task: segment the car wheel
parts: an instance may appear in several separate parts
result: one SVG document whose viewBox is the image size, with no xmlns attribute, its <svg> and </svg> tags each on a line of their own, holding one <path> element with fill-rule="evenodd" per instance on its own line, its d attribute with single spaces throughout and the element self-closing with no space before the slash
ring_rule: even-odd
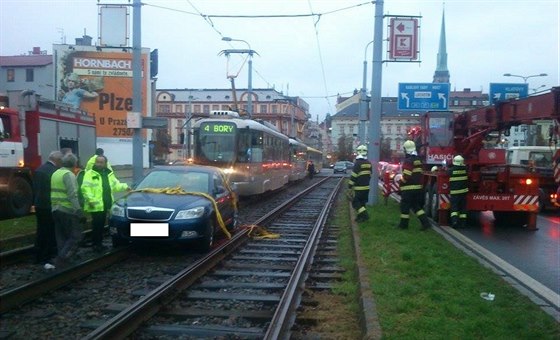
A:
<svg viewBox="0 0 560 340">
<path fill-rule="evenodd" d="M 113 235 L 112 237 L 111 235 L 112 246 L 114 247 L 118 247 L 123 246 L 129 243 L 125 240 L 117 236 Z"/>
<path fill-rule="evenodd" d="M 203 238 L 200 244 L 200 250 L 203 252 L 207 252 L 211 250 L 213 245 L 214 239 L 215 224 L 215 220 L 214 217 L 211 217 L 207 227 L 206 233 Z"/>
<path fill-rule="evenodd" d="M 233 230 L 238 227 L 239 223 L 238 213 L 239 212 L 235 211 L 233 216 L 232 221 L 227 227 L 229 231 Z"/>
</svg>

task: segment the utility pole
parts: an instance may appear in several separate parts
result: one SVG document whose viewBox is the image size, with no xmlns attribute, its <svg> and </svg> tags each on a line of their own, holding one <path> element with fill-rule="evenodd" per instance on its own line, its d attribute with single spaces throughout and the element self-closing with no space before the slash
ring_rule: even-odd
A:
<svg viewBox="0 0 560 340">
<path fill-rule="evenodd" d="M 366 131 L 367 111 L 367 84 L 366 86 L 367 80 L 367 50 L 369 46 L 374 41 L 370 41 L 366 46 L 364 51 L 363 72 L 363 79 L 360 99 L 359 110 L 359 120 L 358 137 L 361 145 L 366 143 Z"/>
<path fill-rule="evenodd" d="M 142 114 L 142 98 L 141 94 L 142 88 L 141 49 L 141 0 L 133 0 L 133 53 L 132 57 L 133 79 L 133 99 L 132 104 L 134 112 L 138 112 Z M 143 144 L 142 137 L 142 133 L 140 128 L 134 128 L 132 143 L 133 183 L 135 184 L 139 183 L 143 176 L 143 157 L 142 148 Z"/>
<path fill-rule="evenodd" d="M 377 170 L 377 166 L 379 162 L 380 150 L 381 110 L 382 63 L 383 33 L 383 0 L 378 0 L 375 4 L 374 33 L 373 42 L 372 82 L 371 91 L 370 116 L 368 136 L 369 135 L 368 158 L 372 163 L 372 174 L 371 178 L 368 204 L 373 205 L 377 203 L 378 197 L 378 187 L 379 175 Z"/>
<path fill-rule="evenodd" d="M 249 47 L 250 51 L 249 53 L 248 68 L 248 99 L 247 103 L 248 105 L 247 110 L 249 118 L 250 119 L 252 119 L 253 112 L 252 99 L 252 58 L 253 54 L 250 48 Z"/>
</svg>

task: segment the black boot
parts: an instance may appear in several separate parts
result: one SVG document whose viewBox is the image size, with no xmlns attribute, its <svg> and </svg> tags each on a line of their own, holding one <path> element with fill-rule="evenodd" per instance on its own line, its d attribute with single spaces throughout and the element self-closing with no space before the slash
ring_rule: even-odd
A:
<svg viewBox="0 0 560 340">
<path fill-rule="evenodd" d="M 426 215 L 424 214 L 418 217 L 422 225 L 421 230 L 426 230 L 432 227 Z"/>
<path fill-rule="evenodd" d="M 400 222 L 397 226 L 398 229 L 408 229 L 408 227 L 409 219 L 402 218 L 401 217 Z"/>
</svg>

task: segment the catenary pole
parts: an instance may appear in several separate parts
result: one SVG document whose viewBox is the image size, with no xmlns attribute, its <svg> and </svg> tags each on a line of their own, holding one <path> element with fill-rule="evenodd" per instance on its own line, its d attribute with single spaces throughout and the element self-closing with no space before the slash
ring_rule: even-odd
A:
<svg viewBox="0 0 560 340">
<path fill-rule="evenodd" d="M 372 163 L 373 168 L 370 185 L 368 204 L 373 205 L 377 203 L 378 197 L 378 185 L 379 175 L 377 169 L 380 153 L 381 106 L 382 80 L 382 59 L 383 37 L 383 0 L 379 0 L 375 2 L 375 14 L 374 25 L 372 75 L 371 97 L 370 108 L 370 118 L 368 130 L 369 141 L 368 150 L 368 158 Z"/>
<path fill-rule="evenodd" d="M 142 113 L 142 100 L 141 91 L 142 87 L 141 50 L 141 0 L 133 0 L 133 53 L 132 57 L 133 77 L 133 103 L 132 101 L 133 112 L 138 112 Z M 142 145 L 143 145 L 141 129 L 136 127 L 133 132 L 132 146 L 133 180 L 134 184 L 138 184 L 143 176 L 143 162 Z"/>
</svg>

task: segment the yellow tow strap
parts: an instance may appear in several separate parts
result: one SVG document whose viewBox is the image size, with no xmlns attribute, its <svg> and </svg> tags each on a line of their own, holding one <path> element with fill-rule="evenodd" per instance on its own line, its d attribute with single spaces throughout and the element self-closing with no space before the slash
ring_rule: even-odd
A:
<svg viewBox="0 0 560 340">
<path fill-rule="evenodd" d="M 231 235 L 227 229 L 221 215 L 216 202 L 213 197 L 205 193 L 199 192 L 188 192 L 184 190 L 179 186 L 175 187 L 155 188 L 148 188 L 130 191 L 133 192 L 141 192 L 162 194 L 175 195 L 190 195 L 203 197 L 210 200 L 216 212 L 216 217 L 219 225 L 224 234 L 230 239 Z M 230 191 L 234 196 L 234 202 L 235 208 L 237 207 L 235 195 L 234 193 Z"/>
<path fill-rule="evenodd" d="M 275 239 L 280 238 L 280 234 L 276 233 L 272 233 L 267 230 L 263 227 L 255 225 L 247 225 L 242 227 L 245 228 L 249 229 L 248 236 L 254 239 Z"/>
</svg>

